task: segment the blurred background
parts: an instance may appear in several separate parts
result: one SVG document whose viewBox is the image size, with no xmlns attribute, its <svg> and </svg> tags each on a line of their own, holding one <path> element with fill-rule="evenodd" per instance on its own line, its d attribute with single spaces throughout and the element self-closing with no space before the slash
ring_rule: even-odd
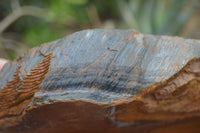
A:
<svg viewBox="0 0 200 133">
<path fill-rule="evenodd" d="M 181 36 L 187 38 L 200 39 L 200 0 L 0 0 L 0 57 L 11 60 L 25 52 L 27 50 L 40 44 L 58 39 L 77 31 L 94 28 L 106 28 L 129 29 L 135 29 L 140 32 L 148 34 L 162 35 Z"/>
</svg>

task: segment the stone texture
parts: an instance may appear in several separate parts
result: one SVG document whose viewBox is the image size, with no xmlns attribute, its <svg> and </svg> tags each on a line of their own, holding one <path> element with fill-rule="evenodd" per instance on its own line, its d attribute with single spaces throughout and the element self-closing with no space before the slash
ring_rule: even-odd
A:
<svg viewBox="0 0 200 133">
<path fill-rule="evenodd" d="M 176 37 L 145 35 L 131 30 L 95 29 L 77 32 L 59 40 L 41 45 L 30 50 L 20 57 L 6 65 L 0 73 L 0 129 L 5 132 L 39 132 L 43 133 L 64 132 L 134 132 L 163 132 L 167 131 L 174 132 L 180 131 L 189 132 L 196 132 L 200 131 L 199 117 L 200 113 L 200 84 L 199 80 L 200 76 L 200 41 Z"/>
</svg>

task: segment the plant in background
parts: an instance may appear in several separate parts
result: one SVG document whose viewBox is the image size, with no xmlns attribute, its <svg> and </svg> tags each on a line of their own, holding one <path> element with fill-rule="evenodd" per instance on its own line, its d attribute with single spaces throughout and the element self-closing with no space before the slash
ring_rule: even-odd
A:
<svg viewBox="0 0 200 133">
<path fill-rule="evenodd" d="M 198 0 L 193 0 L 189 1 L 185 0 L 127 0 L 121 1 L 123 0 L 117 0 L 119 10 L 124 21 L 127 28 L 133 28 L 144 33 L 157 34 L 165 34 L 176 35 L 180 34 L 181 31 L 193 13 L 197 8 L 198 6 Z"/>
</svg>

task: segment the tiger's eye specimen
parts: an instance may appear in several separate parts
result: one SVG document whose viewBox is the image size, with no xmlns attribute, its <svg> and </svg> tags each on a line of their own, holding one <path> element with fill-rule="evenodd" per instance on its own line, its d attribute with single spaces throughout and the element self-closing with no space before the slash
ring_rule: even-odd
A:
<svg viewBox="0 0 200 133">
<path fill-rule="evenodd" d="M 179 37 L 159 36 L 141 34 L 133 30 L 95 29 L 93 30 L 86 30 L 78 32 L 53 42 L 43 44 L 30 50 L 15 60 L 5 65 L 0 74 L 0 132 L 11 133 L 32 133 L 36 132 L 40 133 L 69 132 L 111 132 L 115 133 L 134 132 L 162 132 L 166 131 L 175 132 L 196 132 L 200 131 L 200 80 L 200 40 L 184 39 Z"/>
</svg>

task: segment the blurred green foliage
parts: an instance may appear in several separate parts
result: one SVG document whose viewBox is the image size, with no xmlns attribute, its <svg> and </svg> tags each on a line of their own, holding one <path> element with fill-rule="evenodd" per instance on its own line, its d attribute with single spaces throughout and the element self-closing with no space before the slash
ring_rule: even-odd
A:
<svg viewBox="0 0 200 133">
<path fill-rule="evenodd" d="M 19 0 L 20 6 L 30 6 L 39 7 L 46 10 L 44 17 L 40 18 L 28 16 L 24 16 L 20 18 L 9 27 L 4 33 L 14 32 L 20 35 L 21 41 L 25 42 L 28 46 L 28 48 L 33 47 L 42 43 L 48 42 L 60 38 L 76 31 L 91 28 L 106 28 L 131 29 L 135 29 L 143 33 L 153 34 L 157 34 L 180 35 L 188 21 L 194 13 L 199 7 L 199 0 L 133 0 L 27 0 Z M 15 0 L 0 0 L 0 19 L 4 19 L 8 14 L 10 12 L 12 12 L 11 3 Z"/>
<path fill-rule="evenodd" d="M 35 24 L 31 24 L 25 29 L 23 33 L 23 37 L 31 46 L 35 46 L 39 44 L 57 39 L 64 36 L 68 23 L 74 23 L 74 25 L 77 21 L 79 24 L 88 22 L 87 9 L 86 11 L 85 5 L 87 4 L 87 0 L 43 0 L 39 2 L 41 6 L 41 8 L 44 8 L 47 12 L 46 11 L 46 16 L 41 20 Z M 24 3 L 33 5 L 34 6 L 38 6 L 36 2 L 32 3 L 29 0 L 29 4 L 24 0 Z M 33 18 L 31 19 L 35 19 L 37 18 Z M 33 4 L 35 3 L 36 5 Z"/>
<path fill-rule="evenodd" d="M 128 27 L 132 27 L 144 33 L 157 34 L 163 34 L 178 35 L 187 22 L 188 20 L 197 8 L 198 6 L 198 1 L 196 0 L 189 0 L 191 1 L 185 0 L 134 0 L 127 0 L 126 2 L 119 0 L 118 1 L 118 3 L 120 11 Z"/>
</svg>

